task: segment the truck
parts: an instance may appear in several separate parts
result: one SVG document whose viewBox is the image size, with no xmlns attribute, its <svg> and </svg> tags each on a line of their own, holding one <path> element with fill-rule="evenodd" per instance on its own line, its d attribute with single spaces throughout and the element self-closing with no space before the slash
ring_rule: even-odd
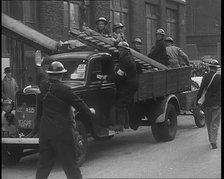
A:
<svg viewBox="0 0 224 179">
<path fill-rule="evenodd" d="M 78 40 L 95 48 L 86 47 L 71 49 L 51 51 L 47 46 L 43 47 L 51 52 L 49 56 L 55 60 L 61 62 L 68 71 L 64 76 L 62 82 L 71 87 L 77 95 L 81 97 L 86 102 L 89 107 L 94 108 L 96 112 L 95 116 L 91 120 L 91 126 L 87 120 L 85 114 L 74 112 L 74 117 L 76 121 L 79 134 L 78 143 L 78 149 L 79 155 L 77 164 L 81 165 L 85 160 L 87 152 L 87 142 L 89 137 L 102 141 L 111 139 L 120 132 L 108 130 L 109 123 L 110 111 L 116 101 L 116 93 L 117 89 L 115 83 L 106 81 L 102 81 L 95 77 L 99 74 L 102 75 L 110 75 L 114 73 L 114 69 L 118 62 L 118 56 L 116 48 L 112 48 L 111 44 L 104 43 L 109 41 L 100 35 L 86 37 L 83 32 L 79 32 L 77 36 L 81 36 Z M 191 90 L 191 67 L 182 67 L 173 69 L 169 69 L 149 58 L 130 49 L 137 63 L 141 65 L 141 70 L 138 75 L 139 83 L 139 87 L 134 98 L 134 104 L 135 128 L 132 130 L 137 130 L 139 126 L 151 127 L 153 135 L 156 141 L 170 141 L 175 139 L 178 124 L 177 117 L 179 115 L 186 114 L 186 111 L 190 111 L 190 115 L 194 116 L 195 122 L 198 128 L 204 127 L 205 121 L 203 113 L 197 107 L 195 102 L 198 89 Z M 26 138 L 33 131 L 35 120 L 40 120 L 41 110 L 40 91 L 38 86 L 30 86 L 16 93 L 15 110 L 15 117 L 19 133 L 19 137 L 15 138 L 10 138 L 4 131 L 4 136 L 2 137 L 3 163 L 8 165 L 17 163 L 21 157 L 38 151 L 38 144 L 39 142 L 38 135 Z M 35 38 L 35 45 L 41 44 L 41 34 Z M 24 27 L 27 28 L 23 38 L 31 39 L 29 35 L 29 27 Z M 15 28 L 8 27 L 3 23 L 3 28 L 8 28 L 15 31 Z M 18 29 L 21 23 L 13 21 Z M 123 117 L 128 121 L 129 117 L 127 112 Z M 78 31 L 72 31 L 73 35 Z M 11 18 L 6 20 L 10 23 Z M 89 31 L 85 31 L 87 35 Z M 50 43 L 55 45 L 57 43 Z M 51 48 L 53 46 L 48 44 Z"/>
</svg>

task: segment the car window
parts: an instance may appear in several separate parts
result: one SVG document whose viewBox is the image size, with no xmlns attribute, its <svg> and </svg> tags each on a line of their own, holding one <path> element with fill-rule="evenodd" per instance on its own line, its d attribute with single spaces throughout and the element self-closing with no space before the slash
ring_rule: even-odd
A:
<svg viewBox="0 0 224 179">
<path fill-rule="evenodd" d="M 102 59 L 95 59 L 95 60 L 92 65 L 91 80 L 90 78 L 91 82 L 102 81 L 98 79 L 96 77 L 97 74 L 104 75 L 111 75 L 113 72 L 113 61 L 110 59 L 109 58 L 105 59 L 101 58 Z"/>
<path fill-rule="evenodd" d="M 64 66 L 66 70 L 67 68 L 67 72 L 64 75 L 63 80 L 66 81 L 71 80 L 84 81 L 86 77 L 87 65 L 87 63 L 85 59 L 65 59 L 61 60 L 57 60 L 60 61 Z"/>
</svg>

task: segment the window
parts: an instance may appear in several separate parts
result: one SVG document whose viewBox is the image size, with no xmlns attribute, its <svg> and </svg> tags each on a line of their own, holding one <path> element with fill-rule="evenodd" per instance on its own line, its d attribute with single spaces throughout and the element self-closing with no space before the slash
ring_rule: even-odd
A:
<svg viewBox="0 0 224 179">
<path fill-rule="evenodd" d="M 29 1 L 23 1 L 23 22 L 34 23 L 36 22 L 36 2 L 32 0 L 27 0 Z"/>
<path fill-rule="evenodd" d="M 167 21 L 166 19 L 167 29 L 166 27 L 167 33 L 166 31 L 167 35 L 167 36 L 171 36 L 174 40 L 175 43 L 177 39 L 177 15 L 176 11 L 171 9 L 167 9 L 166 11 Z"/>
<path fill-rule="evenodd" d="M 112 21 L 111 26 L 111 33 L 112 31 L 113 25 L 116 23 L 121 22 L 124 26 L 124 28 L 125 26 L 124 33 L 127 38 L 128 31 L 128 27 L 127 29 L 128 25 L 128 0 L 111 0 L 111 11 L 110 13 Z"/>
<path fill-rule="evenodd" d="M 146 4 L 146 24 L 147 40 L 147 54 L 149 53 L 156 40 L 155 34 L 158 27 L 159 21 L 159 10 L 158 6 L 150 4 Z"/>
<path fill-rule="evenodd" d="M 75 3 L 70 3 L 69 6 L 71 7 L 69 7 L 70 23 L 70 28 L 80 29 L 78 28 L 80 28 L 79 21 L 79 12 L 80 14 L 79 9 L 79 4 Z"/>
<path fill-rule="evenodd" d="M 87 18 L 89 13 L 89 7 L 90 5 L 88 0 L 83 0 L 85 1 L 70 1 L 68 2 L 64 1 L 64 27 L 70 29 L 70 28 L 79 29 L 81 28 L 82 24 L 86 23 L 88 27 L 89 23 L 89 18 Z"/>
</svg>

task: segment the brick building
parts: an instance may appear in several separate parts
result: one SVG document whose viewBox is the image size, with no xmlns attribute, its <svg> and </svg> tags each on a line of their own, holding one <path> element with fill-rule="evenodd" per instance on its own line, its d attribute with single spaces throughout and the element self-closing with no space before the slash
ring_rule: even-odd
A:
<svg viewBox="0 0 224 179">
<path fill-rule="evenodd" d="M 135 37 L 140 37 L 143 41 L 143 53 L 147 55 L 155 41 L 155 33 L 156 29 L 161 28 L 165 30 L 167 35 L 173 37 L 177 45 L 185 49 L 185 1 L 181 0 L 107 0 L 95 1 L 85 0 L 73 1 L 69 0 L 65 1 L 39 1 L 35 0 L 17 1 L 2 1 L 2 12 L 18 20 L 55 40 L 60 40 L 64 41 L 70 39 L 69 32 L 70 27 L 80 29 L 84 23 L 91 28 L 95 28 L 95 21 L 98 17 L 103 16 L 110 21 L 108 29 L 109 28 L 111 32 L 113 24 L 117 22 L 122 22 L 125 26 L 125 34 L 130 45 L 132 41 Z M 2 62 L 9 60 L 9 63 L 13 70 L 13 73 L 21 87 L 25 86 L 29 83 L 35 83 L 34 62 L 34 53 L 36 49 L 32 49 L 29 45 L 20 42 L 2 34 Z"/>
<path fill-rule="evenodd" d="M 196 47 L 198 52 L 195 56 L 199 58 L 206 55 L 212 56 L 220 60 L 220 55 L 221 47 L 220 49 L 221 35 L 221 0 L 186 0 L 186 38 L 187 44 L 191 44 L 195 46 Z"/>
</svg>

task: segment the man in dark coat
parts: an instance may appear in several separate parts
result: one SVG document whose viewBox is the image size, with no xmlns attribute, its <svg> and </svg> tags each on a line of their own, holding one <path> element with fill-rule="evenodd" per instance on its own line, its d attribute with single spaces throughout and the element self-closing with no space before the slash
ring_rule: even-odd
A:
<svg viewBox="0 0 224 179">
<path fill-rule="evenodd" d="M 39 86 L 41 93 L 43 109 L 42 116 L 40 122 L 40 126 L 39 149 L 40 153 L 39 158 L 36 175 L 36 179 L 45 179 L 48 177 L 51 170 L 54 164 L 56 158 L 60 161 L 68 179 L 77 179 L 82 178 L 80 170 L 76 163 L 77 159 L 75 147 L 75 134 L 74 130 L 75 126 L 75 121 L 72 114 L 71 107 L 72 106 L 78 111 L 83 112 L 87 118 L 91 118 L 94 110 L 90 110 L 86 104 L 72 91 L 72 89 L 61 82 L 63 75 L 67 70 L 63 68 L 65 67 L 59 62 L 56 61 L 52 63 L 47 71 L 49 79 L 43 80 L 41 81 Z M 40 66 L 40 61 L 36 60 L 36 65 Z"/>
<path fill-rule="evenodd" d="M 151 51 L 147 56 L 150 58 L 151 58 L 156 61 L 166 66 L 170 65 L 168 63 L 168 59 L 169 61 L 166 51 L 166 46 L 164 41 L 165 31 L 162 29 L 158 29 L 156 33 L 156 43 L 152 50 Z"/>
<path fill-rule="evenodd" d="M 119 124 L 113 124 L 115 125 L 108 127 L 112 130 L 118 130 L 122 131 L 123 127 L 128 128 L 128 125 L 129 121 L 124 121 L 124 119 L 129 119 L 127 115 L 129 114 L 130 117 L 134 116 L 131 113 L 134 111 L 132 110 L 134 99 L 134 95 L 138 88 L 138 82 L 136 66 L 135 62 L 129 49 L 129 46 L 127 42 L 122 41 L 118 44 L 119 56 L 119 67 L 115 74 L 114 74 L 110 76 L 104 75 L 105 76 L 100 75 L 96 76 L 100 79 L 106 80 L 108 81 L 115 82 L 117 87 L 117 98 L 115 106 L 116 110 L 117 118 L 117 123 Z"/>
<path fill-rule="evenodd" d="M 212 147 L 212 149 L 216 149 L 217 147 L 217 140 L 218 132 L 221 116 L 221 70 L 217 69 L 220 67 L 217 60 L 213 60 L 210 65 L 210 72 L 205 75 L 202 80 L 202 82 L 197 95 L 197 101 L 200 99 L 204 89 L 208 89 L 205 95 L 205 100 L 203 106 L 205 114 L 205 118 L 208 132 L 209 141 Z M 208 88 L 208 86 L 213 77 L 213 80 L 210 85 Z"/>
</svg>

